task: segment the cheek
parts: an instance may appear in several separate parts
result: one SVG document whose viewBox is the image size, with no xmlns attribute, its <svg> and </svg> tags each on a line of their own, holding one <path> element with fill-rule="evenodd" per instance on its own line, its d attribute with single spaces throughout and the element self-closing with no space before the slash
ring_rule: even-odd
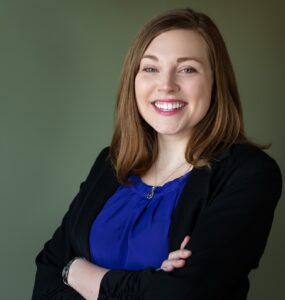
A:
<svg viewBox="0 0 285 300">
<path fill-rule="evenodd" d="M 190 98 L 190 104 L 192 107 L 192 111 L 195 115 L 196 113 L 196 118 L 200 120 L 201 119 L 206 115 L 209 109 L 211 101 L 212 89 L 212 87 L 211 82 L 207 81 L 197 81 L 196 83 L 195 81 L 195 85 L 196 86 L 192 85 L 192 90 L 190 89 L 191 93 Z M 191 100 L 192 97 L 192 102 Z"/>
<path fill-rule="evenodd" d="M 143 82 L 140 77 L 141 76 L 136 76 L 135 83 L 135 92 L 137 103 L 142 98 L 143 94 Z"/>
<path fill-rule="evenodd" d="M 136 76 L 135 81 L 135 94 L 138 111 L 140 111 L 139 112 L 141 116 L 143 112 L 144 104 L 145 100 L 144 100 L 146 97 L 145 87 L 145 83 L 141 78 L 141 76 Z"/>
<path fill-rule="evenodd" d="M 200 80 L 195 80 L 197 81 L 193 82 L 193 96 L 197 99 L 204 99 L 205 102 L 210 102 L 211 98 L 212 90 L 212 82 L 211 78 L 204 78 Z"/>
<path fill-rule="evenodd" d="M 154 90 L 154 80 L 152 80 L 149 78 L 145 78 L 142 74 L 138 74 L 135 79 L 135 94 L 137 99 L 141 99 L 145 97 L 147 98 L 150 97 L 150 93 Z"/>
<path fill-rule="evenodd" d="M 211 97 L 212 86 L 212 82 L 211 81 L 206 79 L 207 78 L 198 78 L 197 76 L 196 80 L 193 80 L 188 86 L 188 90 L 192 95 L 192 97 L 196 98 L 198 98 L 196 99 L 205 97 L 206 98 Z"/>
</svg>

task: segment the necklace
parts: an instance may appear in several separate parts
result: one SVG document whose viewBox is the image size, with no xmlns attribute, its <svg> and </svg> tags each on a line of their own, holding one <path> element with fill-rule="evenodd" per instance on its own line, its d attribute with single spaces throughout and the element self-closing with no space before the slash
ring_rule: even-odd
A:
<svg viewBox="0 0 285 300">
<path fill-rule="evenodd" d="M 152 199 L 154 195 L 156 189 L 169 179 L 170 177 L 184 165 L 185 165 L 185 162 L 183 162 L 183 163 L 174 169 L 170 174 L 157 184 L 152 186 L 150 192 L 148 192 L 147 197 L 147 199 Z M 157 177 L 157 168 L 156 168 L 157 166 L 155 165 L 155 174 L 156 176 L 154 177 Z M 188 171 L 193 166 L 188 166 L 190 167 L 186 170 Z"/>
</svg>

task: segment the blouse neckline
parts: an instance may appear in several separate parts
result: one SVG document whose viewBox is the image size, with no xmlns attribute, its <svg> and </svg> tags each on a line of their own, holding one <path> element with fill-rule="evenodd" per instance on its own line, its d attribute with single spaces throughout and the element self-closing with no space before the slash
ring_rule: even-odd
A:
<svg viewBox="0 0 285 300">
<path fill-rule="evenodd" d="M 160 186 L 157 186 L 155 190 L 155 194 L 160 195 L 167 193 L 165 192 L 169 192 L 172 190 L 176 189 L 179 184 L 183 183 L 187 180 L 190 175 L 192 171 L 192 170 L 189 171 L 181 176 L 167 182 Z M 145 197 L 146 197 L 153 187 L 154 186 L 145 183 L 140 177 L 136 175 L 133 175 L 129 177 L 129 179 L 133 184 L 132 188 L 139 194 Z"/>
</svg>

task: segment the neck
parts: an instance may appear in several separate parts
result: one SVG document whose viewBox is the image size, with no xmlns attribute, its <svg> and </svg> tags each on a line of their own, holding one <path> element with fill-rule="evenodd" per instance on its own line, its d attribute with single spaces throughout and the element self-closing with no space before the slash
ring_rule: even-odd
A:
<svg viewBox="0 0 285 300">
<path fill-rule="evenodd" d="M 164 168 L 164 170 L 166 165 L 168 169 L 172 169 L 178 165 L 184 162 L 186 162 L 185 155 L 186 148 L 188 143 L 189 137 L 182 138 L 174 135 L 173 136 L 169 135 L 167 136 L 163 135 L 158 135 L 158 155 L 156 163 L 158 169 Z"/>
<path fill-rule="evenodd" d="M 142 180 L 146 183 L 154 187 L 161 185 L 168 181 L 176 178 L 185 174 L 185 172 L 191 170 L 191 165 L 186 162 L 185 155 L 185 151 L 188 143 L 189 137 L 181 139 L 176 136 L 165 136 L 158 135 L 158 156 L 156 160 L 150 169 L 142 176 Z M 148 197 L 152 198 L 154 194 L 154 189 Z"/>
</svg>

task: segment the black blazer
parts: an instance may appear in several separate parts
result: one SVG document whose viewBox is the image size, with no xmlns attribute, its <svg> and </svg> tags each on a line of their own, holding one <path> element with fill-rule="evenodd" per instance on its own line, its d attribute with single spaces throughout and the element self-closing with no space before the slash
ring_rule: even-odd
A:
<svg viewBox="0 0 285 300">
<path fill-rule="evenodd" d="M 195 300 L 245 300 L 249 286 L 248 275 L 251 270 L 257 267 L 264 250 L 272 223 L 275 208 L 280 197 L 282 184 L 281 173 L 275 161 L 262 151 L 247 145 L 235 145 L 225 152 L 212 163 L 211 168 L 204 167 L 194 169 L 183 191 L 172 221 L 169 236 L 169 251 L 178 250 L 185 235 L 191 235 L 191 240 L 186 247 L 192 250 L 192 256 L 188 259 L 184 267 L 168 273 L 150 268 L 139 271 L 111 270 L 105 274 L 101 283 L 99 299 L 146 300 L 180 300 L 184 299 Z M 73 201 L 60 226 L 36 258 L 37 270 L 32 300 L 52 299 L 57 300 L 83 299 L 77 292 L 62 283 L 61 272 L 66 263 L 76 256 L 82 256 L 90 260 L 89 239 L 89 231 L 92 223 L 108 199 L 115 191 L 118 186 L 115 174 L 108 157 L 109 148 L 105 148 L 99 155 L 86 180 L 81 186 L 79 192 Z"/>
</svg>

